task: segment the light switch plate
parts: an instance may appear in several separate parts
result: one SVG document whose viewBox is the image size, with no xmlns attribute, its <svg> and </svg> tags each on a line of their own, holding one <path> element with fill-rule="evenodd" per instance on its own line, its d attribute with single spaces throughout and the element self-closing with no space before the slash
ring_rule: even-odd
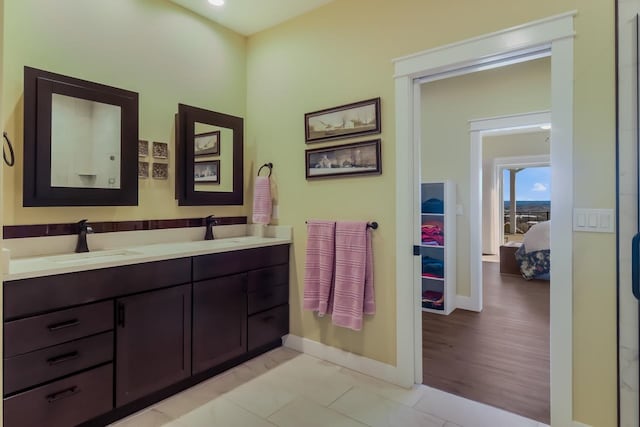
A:
<svg viewBox="0 0 640 427">
<path fill-rule="evenodd" d="M 574 209 L 573 226 L 573 231 L 590 232 L 599 232 L 612 233 L 615 231 L 614 222 L 615 224 L 614 209 L 598 209 L 576 208 Z"/>
</svg>

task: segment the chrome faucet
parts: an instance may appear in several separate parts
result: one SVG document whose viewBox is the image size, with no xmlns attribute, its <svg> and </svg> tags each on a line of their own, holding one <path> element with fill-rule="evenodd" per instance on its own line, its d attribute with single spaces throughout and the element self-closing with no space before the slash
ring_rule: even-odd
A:
<svg viewBox="0 0 640 427">
<path fill-rule="evenodd" d="M 87 241 L 87 233 L 93 233 L 92 227 L 87 224 L 87 219 L 83 219 L 77 223 L 78 231 L 78 238 L 75 250 L 76 253 L 89 252 Z"/>
<path fill-rule="evenodd" d="M 204 239 L 207 240 L 212 240 L 214 239 L 213 230 L 213 226 L 218 224 L 218 220 L 214 219 L 214 215 L 210 215 L 205 218 L 205 220 L 206 230 Z"/>
</svg>

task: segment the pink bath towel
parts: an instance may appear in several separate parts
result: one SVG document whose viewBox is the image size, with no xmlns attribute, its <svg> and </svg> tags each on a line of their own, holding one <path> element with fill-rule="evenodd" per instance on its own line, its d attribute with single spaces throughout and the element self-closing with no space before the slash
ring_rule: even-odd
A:
<svg viewBox="0 0 640 427">
<path fill-rule="evenodd" d="M 303 303 L 304 309 L 315 311 L 321 316 L 330 311 L 332 294 L 331 293 L 333 280 L 335 245 L 335 222 L 318 220 L 309 220 L 307 223 L 307 241 L 304 286 Z"/>
<path fill-rule="evenodd" d="M 259 176 L 255 178 L 252 221 L 256 224 L 269 224 L 271 219 L 272 205 L 272 201 L 270 187 L 270 179 L 266 176 Z"/>
<path fill-rule="evenodd" d="M 332 320 L 334 325 L 348 328 L 358 331 L 362 329 L 363 314 L 375 314 L 375 305 L 373 281 L 373 263 L 370 234 L 366 222 L 337 222 L 336 229 L 335 275 Z"/>
</svg>

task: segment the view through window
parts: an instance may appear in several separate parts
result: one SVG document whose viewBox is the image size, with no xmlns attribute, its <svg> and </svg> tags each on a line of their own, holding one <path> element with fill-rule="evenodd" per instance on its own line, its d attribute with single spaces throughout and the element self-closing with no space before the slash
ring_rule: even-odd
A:
<svg viewBox="0 0 640 427">
<path fill-rule="evenodd" d="M 502 175 L 503 183 L 503 197 L 504 213 L 503 222 L 505 241 L 521 240 L 524 233 L 534 224 L 550 219 L 550 203 L 551 169 L 548 165 L 544 167 L 510 168 L 505 168 Z M 512 201 L 515 205 L 515 211 L 510 210 Z M 511 193 L 512 182 L 516 192 Z"/>
</svg>

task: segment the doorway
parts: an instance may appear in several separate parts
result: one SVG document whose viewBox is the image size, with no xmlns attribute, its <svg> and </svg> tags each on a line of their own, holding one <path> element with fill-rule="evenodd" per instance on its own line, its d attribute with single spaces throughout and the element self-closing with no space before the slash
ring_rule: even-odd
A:
<svg viewBox="0 0 640 427">
<path fill-rule="evenodd" d="M 420 262 L 406 249 L 419 243 L 419 214 L 417 210 L 419 195 L 416 172 L 419 166 L 419 153 L 420 130 L 417 124 L 420 117 L 419 90 L 420 80 L 442 78 L 452 74 L 459 75 L 510 61 L 525 61 L 542 52 L 552 55 L 552 138 L 556 143 L 552 146 L 551 157 L 554 165 L 553 176 L 552 204 L 558 209 L 552 225 L 551 258 L 555 267 L 551 285 L 551 392 L 554 398 L 551 404 L 551 420 L 554 425 L 569 425 L 572 421 L 572 219 L 573 201 L 565 195 L 573 194 L 572 130 L 573 122 L 573 19 L 575 11 L 537 21 L 462 42 L 401 58 L 395 61 L 396 95 L 396 171 L 397 175 L 396 214 L 397 251 L 396 256 L 397 310 L 397 382 L 406 385 L 421 381 L 421 315 L 420 290 L 414 283 L 419 276 Z M 469 241 L 469 251 L 481 254 L 481 241 Z M 470 208 L 480 209 L 478 200 L 470 200 Z M 480 177 L 471 177 L 473 183 L 481 183 Z"/>
<path fill-rule="evenodd" d="M 496 265 L 483 266 L 480 253 L 473 259 L 467 243 L 472 239 L 482 242 L 483 226 L 465 228 L 467 222 L 482 224 L 484 217 L 482 208 L 472 209 L 469 203 L 471 196 L 481 203 L 486 199 L 481 193 L 486 182 L 497 203 L 503 199 L 495 194 L 499 177 L 493 178 L 493 171 L 510 165 L 521 168 L 532 165 L 521 159 L 526 153 L 546 153 L 549 162 L 549 145 L 540 127 L 552 120 L 549 112 L 526 113 L 489 119 L 467 120 L 475 116 L 522 108 L 522 99 L 527 97 L 532 108 L 548 108 L 550 101 L 550 62 L 548 57 L 426 83 L 421 88 L 421 135 L 422 227 L 421 246 L 423 311 L 422 315 L 423 383 L 437 389 L 504 409 L 538 421 L 549 423 L 549 286 L 525 286 L 525 280 L 517 276 L 502 279 Z M 432 304 L 423 307 L 433 293 L 424 285 L 434 283 L 424 266 L 431 267 L 434 250 L 424 248 L 429 244 L 424 235 L 425 219 L 433 221 L 432 214 L 425 214 L 425 207 L 424 182 L 451 180 L 457 187 L 459 211 L 451 215 L 447 213 L 447 198 L 444 202 L 444 251 L 451 247 L 447 230 L 448 219 L 456 223 L 457 243 L 454 256 L 444 259 L 445 268 L 452 263 L 457 271 L 454 292 L 456 310 L 451 313 L 446 307 L 453 295 L 444 293 L 444 310 L 436 311 Z M 520 317 L 526 314 L 534 327 L 528 329 Z M 470 274 L 470 264 L 479 264 L 479 274 Z M 483 166 L 483 153 L 489 155 L 488 166 Z M 445 272 L 444 280 L 447 291 L 450 275 Z M 533 340 L 521 339 L 526 335 L 533 336 Z M 534 152 L 533 144 L 542 145 Z M 513 366 L 520 366 L 519 372 L 514 371 Z M 494 150 L 482 150 L 493 146 Z"/>
</svg>

